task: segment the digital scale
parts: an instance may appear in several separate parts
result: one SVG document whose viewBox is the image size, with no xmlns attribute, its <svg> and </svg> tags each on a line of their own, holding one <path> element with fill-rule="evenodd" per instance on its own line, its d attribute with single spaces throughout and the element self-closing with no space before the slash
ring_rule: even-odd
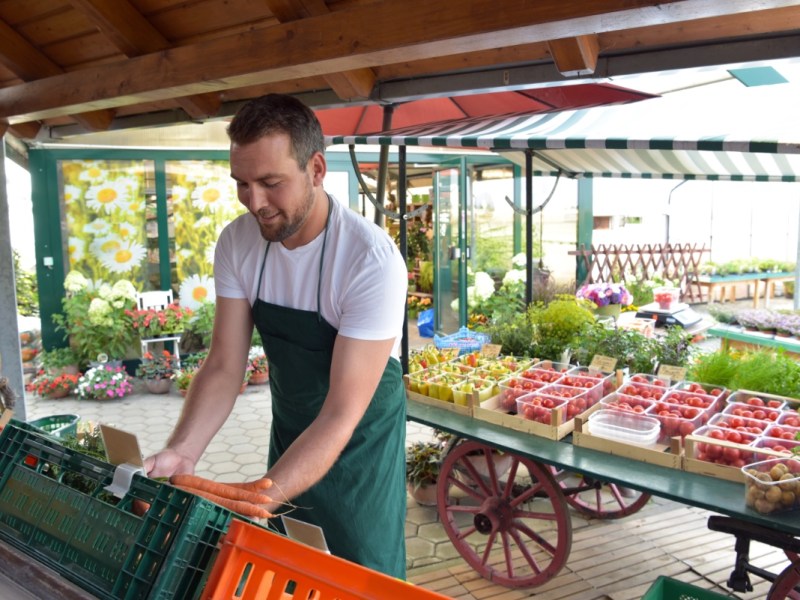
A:
<svg viewBox="0 0 800 600">
<path fill-rule="evenodd" d="M 677 325 L 687 329 L 700 322 L 704 317 L 684 303 L 677 303 L 669 309 L 661 309 L 656 301 L 649 304 L 641 306 L 636 314 L 636 318 L 647 319 L 651 319 L 655 321 L 656 327 L 661 327 Z"/>
</svg>

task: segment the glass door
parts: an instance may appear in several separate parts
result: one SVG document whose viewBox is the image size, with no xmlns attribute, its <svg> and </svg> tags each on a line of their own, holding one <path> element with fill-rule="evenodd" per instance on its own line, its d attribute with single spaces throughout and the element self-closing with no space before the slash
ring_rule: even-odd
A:
<svg viewBox="0 0 800 600">
<path fill-rule="evenodd" d="M 444 164 L 434 172 L 433 184 L 434 200 L 433 210 L 434 314 L 434 328 L 439 335 L 454 333 L 467 322 L 466 291 L 467 261 L 467 246 L 465 220 L 466 215 L 465 170 L 464 159 L 458 159 Z"/>
</svg>

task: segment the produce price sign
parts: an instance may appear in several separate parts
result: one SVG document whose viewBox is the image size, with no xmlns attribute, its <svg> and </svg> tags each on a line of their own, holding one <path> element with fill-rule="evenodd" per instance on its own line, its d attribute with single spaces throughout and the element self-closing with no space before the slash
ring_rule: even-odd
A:
<svg viewBox="0 0 800 600">
<path fill-rule="evenodd" d="M 480 352 L 482 356 L 487 357 L 498 357 L 503 346 L 498 344 L 484 344 L 482 347 Z"/>
<path fill-rule="evenodd" d="M 661 365 L 658 370 L 658 376 L 663 377 L 669 377 L 673 381 L 681 381 L 685 379 L 686 373 L 686 368 L 670 365 Z"/>
<path fill-rule="evenodd" d="M 589 368 L 609 373 L 613 372 L 617 361 L 617 359 L 610 357 L 599 355 L 595 355 L 592 360 Z"/>
</svg>

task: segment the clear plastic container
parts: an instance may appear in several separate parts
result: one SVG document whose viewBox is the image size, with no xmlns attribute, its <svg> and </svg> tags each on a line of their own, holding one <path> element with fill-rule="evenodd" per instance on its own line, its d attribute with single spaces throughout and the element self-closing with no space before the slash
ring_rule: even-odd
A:
<svg viewBox="0 0 800 600">
<path fill-rule="evenodd" d="M 519 375 L 524 378 L 548 384 L 554 383 L 564 376 L 564 372 L 550 368 L 541 368 L 537 366 L 533 366 L 519 372 Z"/>
<path fill-rule="evenodd" d="M 562 423 L 566 421 L 566 410 L 569 400 L 565 398 L 550 396 L 537 391 L 525 395 L 517 399 L 517 414 L 525 419 L 532 420 L 547 425 L 554 425 L 558 422 Z"/>
<path fill-rule="evenodd" d="M 762 435 L 770 425 L 770 421 L 763 421 L 755 419 L 750 419 L 733 415 L 720 413 L 712 416 L 708 421 L 708 425 L 718 427 L 751 433 L 757 435 Z"/>
<path fill-rule="evenodd" d="M 704 426 L 695 431 L 694 435 L 704 439 L 693 444 L 695 459 L 726 466 L 733 466 L 738 468 L 747 463 L 757 460 L 758 455 L 754 445 L 759 436 L 743 432 L 737 432 L 716 427 Z M 729 439 L 731 434 L 739 433 L 737 440 Z"/>
<path fill-rule="evenodd" d="M 601 410 L 591 413 L 588 420 L 588 430 L 591 435 L 630 444 L 648 447 L 655 445 L 660 437 L 660 424 L 658 420 L 644 415 L 612 410 Z"/>
<path fill-rule="evenodd" d="M 800 453 L 800 441 L 794 440 L 784 439 L 762 435 L 754 443 L 754 447 L 768 449 L 772 451 L 787 454 L 793 454 L 795 449 Z"/>
<path fill-rule="evenodd" d="M 593 405 L 602 399 L 606 394 L 604 388 L 604 383 L 602 379 L 567 374 L 553 385 L 561 385 L 576 388 L 584 389 L 587 393 L 587 398 Z"/>
<path fill-rule="evenodd" d="M 503 409 L 516 414 L 517 410 L 517 399 L 525 395 L 542 388 L 547 384 L 543 382 L 524 378 L 520 376 L 513 376 L 502 381 L 498 385 L 501 396 L 499 404 Z"/>
<path fill-rule="evenodd" d="M 586 366 L 582 367 L 572 367 L 567 373 L 567 375 L 596 378 L 603 381 L 603 396 L 616 390 L 615 374 L 609 372 L 603 371 Z"/>
<path fill-rule="evenodd" d="M 447 402 L 454 402 L 453 393 L 453 389 L 457 384 L 466 380 L 467 376 L 451 373 L 441 374 L 428 380 L 428 396 Z"/>
<path fill-rule="evenodd" d="M 793 410 L 786 410 L 781 412 L 775 422 L 776 422 L 782 425 L 786 425 L 790 427 L 795 427 L 800 428 L 800 412 Z"/>
<path fill-rule="evenodd" d="M 600 390 L 601 381 L 598 380 L 594 390 L 580 387 L 575 387 L 564 385 L 560 383 L 551 384 L 542 388 L 541 393 L 560 398 L 564 398 L 568 400 L 565 417 L 569 420 L 584 412 L 598 402 L 602 397 Z"/>
<path fill-rule="evenodd" d="M 618 410 L 639 414 L 643 414 L 653 405 L 653 401 L 636 396 L 629 396 L 618 392 L 614 392 L 601 399 L 601 403 L 609 409 Z"/>
<path fill-rule="evenodd" d="M 745 504 L 763 515 L 781 511 L 800 509 L 800 460 L 788 458 L 775 458 L 747 464 L 741 468 L 745 478 Z"/>
<path fill-rule="evenodd" d="M 752 411 L 759 408 L 766 409 L 781 410 L 786 407 L 787 403 L 785 398 L 768 394 L 756 393 L 745 391 L 735 391 L 728 396 L 728 403 L 739 403 L 749 405 Z"/>
<path fill-rule="evenodd" d="M 777 409 L 755 407 L 751 405 L 737 402 L 727 404 L 722 411 L 722 414 L 734 415 L 746 418 L 757 418 L 764 421 L 775 422 L 779 421 L 783 413 Z"/>
<path fill-rule="evenodd" d="M 668 389 L 660 386 L 651 385 L 651 384 L 629 381 L 622 384 L 617 390 L 618 393 L 628 396 L 633 396 L 652 401 L 660 400 L 666 393 Z"/>
<path fill-rule="evenodd" d="M 662 422 L 660 442 L 667 442 L 670 438 L 679 436 L 682 438 L 693 433 L 705 424 L 711 415 L 698 408 L 679 404 L 666 404 L 662 401 L 657 401 L 644 413 Z"/>
<path fill-rule="evenodd" d="M 472 377 L 468 377 L 463 381 L 459 382 L 452 387 L 453 400 L 456 405 L 469 406 L 469 396 L 477 390 L 479 403 L 487 400 L 495 394 L 495 382 L 485 379 L 480 379 Z"/>
<path fill-rule="evenodd" d="M 679 303 L 680 295 L 680 288 L 674 287 L 668 287 L 657 287 L 653 289 L 653 299 L 658 305 L 661 310 L 669 310 Z"/>
<path fill-rule="evenodd" d="M 677 390 L 707 395 L 724 398 L 728 395 L 729 391 L 725 387 L 702 383 L 683 380 L 685 381 L 676 382 L 673 387 Z"/>
<path fill-rule="evenodd" d="M 673 383 L 672 379 L 667 376 L 641 373 L 637 373 L 629 376 L 626 380 L 626 382 L 636 383 L 640 383 L 657 386 L 665 389 L 671 387 Z"/>
</svg>

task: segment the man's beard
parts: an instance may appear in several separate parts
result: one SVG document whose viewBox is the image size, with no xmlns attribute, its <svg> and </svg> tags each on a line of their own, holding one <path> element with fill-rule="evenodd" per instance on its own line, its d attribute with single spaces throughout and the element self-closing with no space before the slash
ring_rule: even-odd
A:
<svg viewBox="0 0 800 600">
<path fill-rule="evenodd" d="M 313 188 L 307 184 L 306 189 L 305 203 L 300 208 L 299 212 L 294 212 L 294 217 L 278 225 L 277 228 L 259 222 L 260 231 L 263 238 L 268 241 L 276 243 L 281 242 L 292 236 L 300 230 L 307 220 L 314 202 L 314 195 Z"/>
</svg>

